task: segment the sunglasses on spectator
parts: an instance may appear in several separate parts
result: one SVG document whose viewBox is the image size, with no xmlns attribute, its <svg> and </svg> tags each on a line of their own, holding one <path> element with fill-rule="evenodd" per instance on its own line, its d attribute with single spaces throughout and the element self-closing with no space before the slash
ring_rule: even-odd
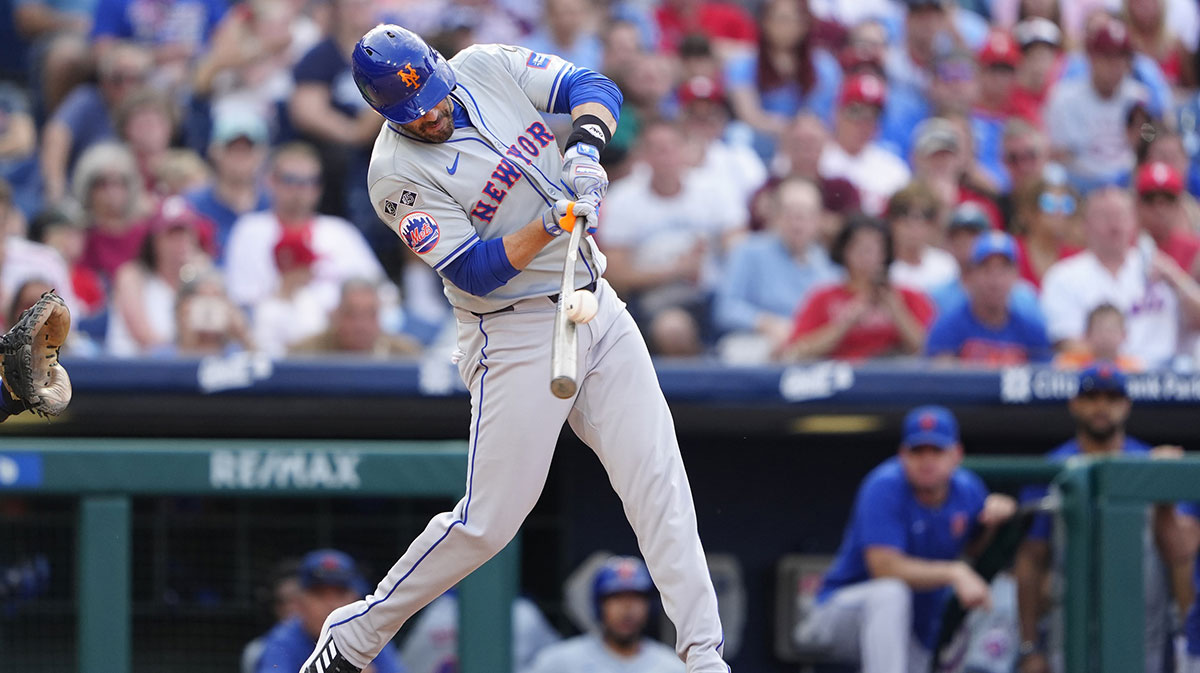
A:
<svg viewBox="0 0 1200 673">
<path fill-rule="evenodd" d="M 288 173 L 276 173 L 275 177 L 282 185 L 292 187 L 314 187 L 320 185 L 320 177 L 312 175 L 303 175 Z"/>
<path fill-rule="evenodd" d="M 855 103 L 846 106 L 843 110 L 844 114 L 850 119 L 861 121 L 877 118 L 880 110 L 875 106 L 859 103 Z"/>
<path fill-rule="evenodd" d="M 1038 152 L 1034 150 L 1028 150 L 1021 152 L 1017 152 L 1015 151 L 1006 153 L 1004 159 L 1006 163 L 1011 164 L 1025 163 L 1037 160 L 1038 156 Z"/>
<path fill-rule="evenodd" d="M 914 207 L 909 209 L 901 209 L 892 213 L 892 217 L 896 219 L 907 218 L 914 218 L 928 221 L 932 221 L 936 218 L 937 212 L 935 208 L 919 209 Z"/>
<path fill-rule="evenodd" d="M 1153 205 L 1157 203 L 1162 203 L 1173 204 L 1177 202 L 1178 198 L 1174 193 L 1161 192 L 1148 192 L 1140 195 L 1141 202 L 1149 205 Z"/>
<path fill-rule="evenodd" d="M 99 174 L 92 179 L 92 188 L 102 188 L 110 186 L 126 186 L 128 182 L 125 175 L 113 173 L 107 174 Z"/>
<path fill-rule="evenodd" d="M 1038 201 L 1039 210 L 1043 213 L 1069 216 L 1074 214 L 1076 209 L 1076 202 L 1073 196 L 1066 194 L 1056 194 L 1045 192 L 1039 196 Z"/>
</svg>

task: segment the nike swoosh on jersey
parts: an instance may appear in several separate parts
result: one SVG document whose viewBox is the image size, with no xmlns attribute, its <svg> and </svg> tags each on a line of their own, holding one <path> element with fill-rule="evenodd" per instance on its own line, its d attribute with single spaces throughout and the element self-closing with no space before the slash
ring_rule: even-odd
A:
<svg viewBox="0 0 1200 673">
<path fill-rule="evenodd" d="M 461 153 L 457 153 L 454 161 L 452 166 L 446 168 L 449 175 L 453 175 L 456 173 L 459 160 Z"/>
</svg>

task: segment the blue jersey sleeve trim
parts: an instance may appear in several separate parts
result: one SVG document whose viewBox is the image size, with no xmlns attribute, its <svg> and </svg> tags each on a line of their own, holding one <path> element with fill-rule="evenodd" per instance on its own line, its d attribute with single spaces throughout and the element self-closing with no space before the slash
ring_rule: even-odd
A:
<svg viewBox="0 0 1200 673">
<path fill-rule="evenodd" d="M 459 288 L 473 295 L 484 296 L 505 284 L 519 273 L 510 263 L 501 238 L 495 238 L 480 243 L 469 248 L 442 269 L 441 273 Z"/>
<path fill-rule="evenodd" d="M 601 74 L 586 68 L 575 68 L 562 77 L 561 83 L 556 83 L 557 90 L 552 90 L 552 98 L 551 113 L 569 113 L 574 107 L 587 102 L 599 103 L 609 110 L 615 120 L 619 121 L 619 113 L 623 98 L 620 90 L 612 80 Z"/>
<path fill-rule="evenodd" d="M 441 270 L 441 268 L 450 263 L 460 255 L 463 251 L 479 242 L 479 236 L 475 234 L 462 243 L 433 267 L 436 270 Z"/>
</svg>

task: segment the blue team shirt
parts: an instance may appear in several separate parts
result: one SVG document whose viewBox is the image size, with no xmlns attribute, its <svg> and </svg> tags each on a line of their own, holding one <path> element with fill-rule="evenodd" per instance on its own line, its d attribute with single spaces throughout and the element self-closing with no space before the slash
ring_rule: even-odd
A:
<svg viewBox="0 0 1200 673">
<path fill-rule="evenodd" d="M 838 589 L 871 579 L 864 553 L 869 546 L 886 546 L 896 548 L 910 557 L 929 560 L 953 560 L 960 557 L 968 540 L 973 534 L 988 491 L 978 476 L 961 467 L 952 474 L 947 499 L 940 507 L 932 508 L 922 505 L 916 500 L 897 457 L 892 457 L 871 471 L 860 486 L 838 555 L 825 578 L 817 600 L 823 602 Z M 913 629 L 920 641 L 931 649 L 936 643 L 941 613 L 951 588 L 944 588 L 913 593 Z"/>
<path fill-rule="evenodd" d="M 725 82 L 728 89 L 751 88 L 757 90 L 762 110 L 791 118 L 803 110 L 813 113 L 822 119 L 828 128 L 832 128 L 836 99 L 842 86 L 842 70 L 836 59 L 823 49 L 814 49 L 811 54 L 815 77 L 812 88 L 806 93 L 795 82 L 763 91 L 758 85 L 758 56 L 756 52 L 732 59 L 724 69 Z M 766 134 L 755 133 L 754 149 L 767 161 L 773 156 L 775 140 Z"/>
<path fill-rule="evenodd" d="M 279 623 L 266 634 L 262 653 L 255 667 L 255 673 L 274 673 L 298 671 L 316 646 L 316 642 L 303 628 L 298 618 L 293 618 Z M 403 673 L 404 669 L 400 664 L 394 647 L 389 643 L 381 651 L 373 662 L 375 673 Z"/>
<path fill-rule="evenodd" d="M 1001 328 L 994 328 L 979 321 L 970 309 L 969 303 L 964 303 L 939 316 L 930 328 L 926 345 L 926 354 L 930 356 L 951 354 L 966 361 L 997 366 L 1020 364 L 1028 362 L 1048 362 L 1052 356 L 1052 349 L 1046 334 L 1046 329 L 1040 315 L 1011 310 L 1008 323 Z"/>
<path fill-rule="evenodd" d="M 1027 535 L 1032 539 L 1043 540 L 1049 540 L 1053 520 L 1050 514 L 1042 513 L 1035 516 Z M 1077 439 L 1072 439 L 1049 453 L 1046 458 L 1054 462 L 1064 462 L 1073 456 L 1080 455 L 1081 451 Z M 1044 485 L 1025 487 L 1020 494 L 1020 500 L 1022 504 L 1044 498 L 1048 493 L 1048 487 Z M 1127 454 L 1148 454 L 1150 450 L 1149 446 L 1139 440 L 1127 436 L 1120 452 Z"/>
<path fill-rule="evenodd" d="M 720 331 L 749 331 L 754 329 L 760 313 L 769 313 L 790 319 L 797 312 L 812 289 L 838 281 L 842 276 L 840 268 L 833 263 L 820 245 L 812 244 L 801 262 L 796 259 L 775 233 L 754 233 L 731 252 L 725 276 L 717 288 L 713 310 L 716 325 Z"/>
<path fill-rule="evenodd" d="M 158 46 L 166 44 L 181 44 L 193 46 L 199 52 L 226 11 L 228 5 L 222 0 L 97 0 L 93 18 L 92 39 L 105 37 L 135 41 L 147 46 Z"/>
</svg>

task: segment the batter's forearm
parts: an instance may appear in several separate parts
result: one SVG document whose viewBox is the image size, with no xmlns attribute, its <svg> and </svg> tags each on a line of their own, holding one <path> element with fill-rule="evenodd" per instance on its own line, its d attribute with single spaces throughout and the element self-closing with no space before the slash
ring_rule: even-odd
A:
<svg viewBox="0 0 1200 673">
<path fill-rule="evenodd" d="M 530 222 L 519 230 L 503 237 L 503 243 L 505 252 L 512 267 L 518 270 L 524 269 L 542 249 L 555 238 L 546 231 L 541 218 Z"/>
</svg>

